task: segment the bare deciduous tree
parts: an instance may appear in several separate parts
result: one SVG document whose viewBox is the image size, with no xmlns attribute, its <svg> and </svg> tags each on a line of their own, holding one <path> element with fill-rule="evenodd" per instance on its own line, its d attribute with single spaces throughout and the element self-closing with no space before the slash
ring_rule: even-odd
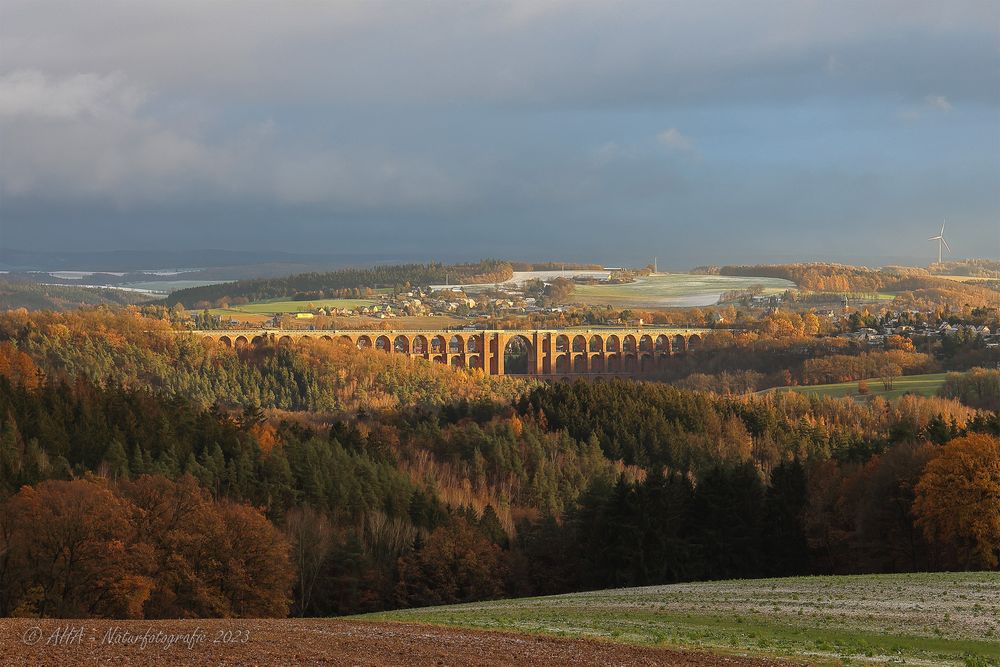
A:
<svg viewBox="0 0 1000 667">
<path fill-rule="evenodd" d="M 325 515 L 308 506 L 290 510 L 286 515 L 285 532 L 291 544 L 291 558 L 296 569 L 298 593 L 296 610 L 300 616 L 305 616 L 314 589 L 324 564 L 332 549 L 334 532 L 331 523 Z"/>
</svg>

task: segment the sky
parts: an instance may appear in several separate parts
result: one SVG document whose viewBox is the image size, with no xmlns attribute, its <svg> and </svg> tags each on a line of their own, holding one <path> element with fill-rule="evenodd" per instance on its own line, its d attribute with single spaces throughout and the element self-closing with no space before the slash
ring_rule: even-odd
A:
<svg viewBox="0 0 1000 667">
<path fill-rule="evenodd" d="M 404 256 L 425 261 L 482 258 L 644 263 L 657 255 L 661 266 L 680 268 L 709 263 L 826 260 L 862 263 L 926 263 L 937 255 L 933 237 L 943 222 L 955 257 L 1000 257 L 1000 1 L 842 0 L 589 1 L 585 0 L 290 2 L 174 0 L 0 0 L 0 249 L 67 250 L 223 249 Z"/>
</svg>

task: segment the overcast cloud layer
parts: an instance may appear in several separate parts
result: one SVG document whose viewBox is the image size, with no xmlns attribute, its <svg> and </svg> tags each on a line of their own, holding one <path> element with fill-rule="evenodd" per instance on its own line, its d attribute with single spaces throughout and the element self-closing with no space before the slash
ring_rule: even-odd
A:
<svg viewBox="0 0 1000 667">
<path fill-rule="evenodd" d="M 426 259 L 491 256 L 633 262 L 654 255 L 676 268 L 706 262 L 831 258 L 847 261 L 929 260 L 935 249 L 926 240 L 946 217 L 956 256 L 1000 256 L 1000 2 L 881 0 L 877 2 L 599 2 L 527 0 L 510 2 L 113 2 L 0 0 L 0 245 L 28 249 L 187 249 L 211 247 L 319 252 L 407 253 Z"/>
</svg>

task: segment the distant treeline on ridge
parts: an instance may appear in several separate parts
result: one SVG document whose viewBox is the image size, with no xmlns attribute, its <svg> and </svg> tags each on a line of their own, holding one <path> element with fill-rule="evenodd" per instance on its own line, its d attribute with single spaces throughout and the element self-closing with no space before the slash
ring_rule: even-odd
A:
<svg viewBox="0 0 1000 667">
<path fill-rule="evenodd" d="M 933 293 L 956 293 L 960 303 L 963 294 L 967 300 L 970 294 L 989 300 L 995 296 L 984 292 L 980 286 L 967 284 L 957 284 L 940 276 L 950 274 L 990 278 L 1000 274 L 1000 265 L 992 260 L 965 260 L 946 264 L 934 265 L 932 271 L 919 267 L 891 266 L 873 268 L 833 263 L 811 262 L 784 264 L 732 265 L 724 266 L 701 266 L 693 268 L 691 273 L 728 276 L 780 278 L 794 282 L 801 290 L 823 292 L 879 292 L 896 293 L 913 291 L 925 295 L 929 291 Z"/>
<path fill-rule="evenodd" d="M 322 273 L 314 272 L 298 274 L 281 278 L 269 278 L 246 280 L 184 289 L 173 292 L 167 299 L 168 306 L 179 303 L 187 307 L 197 307 L 204 302 L 213 303 L 225 298 L 244 298 L 252 301 L 289 296 L 299 293 L 308 293 L 311 298 L 338 297 L 338 291 L 357 288 L 380 288 L 447 283 L 482 283 L 505 282 L 512 277 L 514 267 L 507 261 L 487 259 L 476 263 L 446 264 L 437 263 L 382 266 L 367 268 L 348 268 Z"/>
</svg>

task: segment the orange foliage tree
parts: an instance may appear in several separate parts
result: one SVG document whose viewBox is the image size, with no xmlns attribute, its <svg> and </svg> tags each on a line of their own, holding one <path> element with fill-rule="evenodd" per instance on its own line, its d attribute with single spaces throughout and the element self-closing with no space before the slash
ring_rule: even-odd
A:
<svg viewBox="0 0 1000 667">
<path fill-rule="evenodd" d="M 15 384 L 19 384 L 29 389 L 37 386 L 40 378 L 40 371 L 29 355 L 17 349 L 15 345 L 8 341 L 0 344 L 0 375 L 6 376 L 12 380 Z"/>
<path fill-rule="evenodd" d="M 45 481 L 34 487 L 26 486 L 0 506 L 0 613 L 6 615 L 134 618 L 204 616 L 285 616 L 288 612 L 292 575 L 287 542 L 276 528 L 255 508 L 226 501 L 214 501 L 189 475 L 176 482 L 157 476 L 144 476 L 117 489 L 102 480 Z"/>
<path fill-rule="evenodd" d="M 928 463 L 916 487 L 917 494 L 913 507 L 918 522 L 929 540 L 949 546 L 960 566 L 969 567 L 997 568 L 1000 551 L 1000 439 L 982 434 L 973 434 L 951 440 Z"/>
<path fill-rule="evenodd" d="M 34 487 L 25 487 L 3 505 L 2 515 L 4 545 L 2 550 L 3 610 L 6 614 L 50 616 L 55 617 L 131 616 L 141 609 L 153 584 L 144 574 L 149 550 L 135 548 L 131 532 L 132 506 L 102 484 L 79 480 L 68 482 L 47 480 Z"/>
</svg>

